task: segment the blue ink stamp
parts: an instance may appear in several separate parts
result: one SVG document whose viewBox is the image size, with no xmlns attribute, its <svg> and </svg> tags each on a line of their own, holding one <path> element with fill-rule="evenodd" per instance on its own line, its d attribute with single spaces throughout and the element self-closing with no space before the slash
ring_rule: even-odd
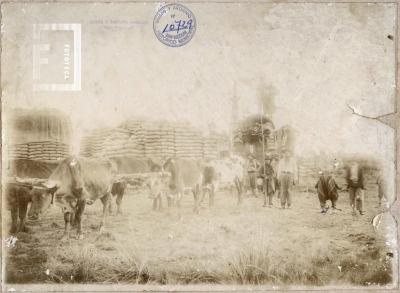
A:
<svg viewBox="0 0 400 293">
<path fill-rule="evenodd" d="M 157 12 L 154 18 L 153 25 L 154 32 L 159 41 L 168 46 L 173 47 L 179 47 L 184 45 L 188 43 L 192 38 L 196 30 L 196 20 L 194 15 L 189 9 L 184 6 L 180 4 L 169 4 L 160 8 Z"/>
</svg>

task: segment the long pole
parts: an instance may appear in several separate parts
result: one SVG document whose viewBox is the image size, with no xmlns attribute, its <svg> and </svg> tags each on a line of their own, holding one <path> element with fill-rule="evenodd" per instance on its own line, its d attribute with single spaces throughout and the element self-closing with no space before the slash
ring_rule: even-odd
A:
<svg viewBox="0 0 400 293">
<path fill-rule="evenodd" d="M 262 161 L 264 179 L 266 174 L 265 161 L 265 145 L 263 129 L 263 125 L 262 121 L 264 116 L 264 106 L 262 102 L 261 104 L 261 111 L 260 124 L 261 130 L 262 148 Z"/>
</svg>

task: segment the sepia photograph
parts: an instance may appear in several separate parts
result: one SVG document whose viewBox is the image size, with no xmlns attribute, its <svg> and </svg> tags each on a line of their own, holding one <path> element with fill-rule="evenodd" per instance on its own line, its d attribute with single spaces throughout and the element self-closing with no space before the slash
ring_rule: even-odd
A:
<svg viewBox="0 0 400 293">
<path fill-rule="evenodd" d="M 385 1 L 370 3 L 362 0 L 357 2 L 325 1 L 150 2 L 142 1 L 1 1 L 1 166 L 2 292 L 79 292 L 178 291 L 185 292 L 306 291 L 399 292 L 398 230 L 399 206 L 396 201 L 398 104 L 398 3 Z"/>
</svg>

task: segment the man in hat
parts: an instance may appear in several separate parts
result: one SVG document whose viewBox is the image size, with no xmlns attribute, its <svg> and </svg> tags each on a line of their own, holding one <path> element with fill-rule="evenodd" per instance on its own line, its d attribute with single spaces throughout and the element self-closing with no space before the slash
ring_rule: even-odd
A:
<svg viewBox="0 0 400 293">
<path fill-rule="evenodd" d="M 257 174 L 258 172 L 260 167 L 260 163 L 257 161 L 253 155 L 249 155 L 248 158 L 247 170 L 249 179 L 249 183 L 252 194 L 253 195 L 256 197 L 257 197 L 257 192 L 256 194 L 257 188 L 256 184 Z"/>
<path fill-rule="evenodd" d="M 279 181 L 280 192 L 281 206 L 284 209 L 287 205 L 287 209 L 291 207 L 291 191 L 292 187 L 295 183 L 295 178 L 297 178 L 297 165 L 294 159 L 291 155 L 290 150 L 284 148 L 283 153 L 283 158 L 279 161 L 277 169 L 277 174 Z"/>
<path fill-rule="evenodd" d="M 265 161 L 263 165 L 260 169 L 260 176 L 263 180 L 263 190 L 264 202 L 263 207 L 267 207 L 267 196 L 268 198 L 268 203 L 270 208 L 273 205 L 272 200 L 272 198 L 275 192 L 275 173 L 272 164 L 272 155 L 268 153 L 265 156 Z"/>
</svg>

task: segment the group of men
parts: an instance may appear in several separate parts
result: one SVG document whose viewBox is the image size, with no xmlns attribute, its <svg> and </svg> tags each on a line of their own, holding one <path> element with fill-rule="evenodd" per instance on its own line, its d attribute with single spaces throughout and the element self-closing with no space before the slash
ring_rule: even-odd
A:
<svg viewBox="0 0 400 293">
<path fill-rule="evenodd" d="M 351 207 L 353 215 L 356 215 L 358 211 L 360 215 L 364 215 L 365 212 L 364 205 L 366 185 L 363 167 L 356 161 L 351 161 L 346 167 L 346 172 L 345 179 Z M 338 199 L 338 191 L 343 189 L 336 184 L 333 174 L 327 174 L 321 171 L 320 173 L 320 177 L 316 185 L 317 191 L 321 206 L 321 213 L 325 213 L 328 209 L 325 202 L 329 199 L 332 203 L 332 208 L 336 209 L 336 203 Z M 382 204 L 382 200 L 387 201 L 386 181 L 382 169 L 378 175 L 375 183 L 378 185 L 378 203 L 380 207 Z M 337 169 L 339 163 L 334 163 L 334 169 Z"/>
<path fill-rule="evenodd" d="M 252 155 L 249 155 L 248 160 L 247 170 L 249 181 L 249 186 L 253 195 L 257 197 L 259 191 L 263 192 L 264 202 L 264 207 L 267 207 L 267 198 L 268 200 L 268 205 L 270 208 L 273 204 L 272 198 L 277 193 L 280 199 L 281 207 L 282 209 L 291 207 L 292 200 L 291 199 L 291 190 L 293 185 L 295 185 L 295 180 L 297 177 L 297 167 L 296 162 L 293 157 L 290 150 L 285 149 L 282 153 L 284 157 L 280 158 L 268 153 L 265 156 L 264 164 L 260 164 L 256 158 Z"/>
<path fill-rule="evenodd" d="M 266 153 L 263 165 L 252 155 L 248 156 L 247 172 L 248 174 L 248 185 L 253 195 L 257 197 L 260 190 L 264 198 L 264 207 L 273 205 L 273 197 L 276 193 L 280 199 L 280 209 L 290 208 L 292 203 L 292 188 L 295 184 L 298 177 L 298 171 L 296 162 L 289 150 L 284 150 L 282 158 Z M 356 161 L 352 161 L 345 168 L 346 172 L 345 179 L 351 208 L 354 215 L 358 213 L 363 216 L 365 212 L 364 205 L 365 189 L 364 174 L 362 166 Z M 329 171 L 320 170 L 319 177 L 315 186 L 320 203 L 321 213 L 326 213 L 329 208 L 326 201 L 331 201 L 332 209 L 337 209 L 338 193 L 342 189 L 336 182 L 334 176 L 335 171 L 338 169 L 339 163 L 335 160 L 333 163 L 333 169 Z M 382 199 L 386 197 L 385 183 L 382 175 L 377 178 L 379 204 L 381 204 Z"/>
</svg>

